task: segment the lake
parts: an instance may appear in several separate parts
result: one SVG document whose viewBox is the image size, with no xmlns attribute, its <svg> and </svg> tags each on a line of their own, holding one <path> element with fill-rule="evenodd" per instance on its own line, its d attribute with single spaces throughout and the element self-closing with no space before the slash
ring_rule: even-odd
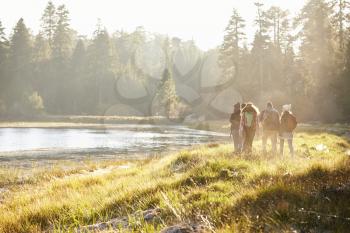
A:
<svg viewBox="0 0 350 233">
<path fill-rule="evenodd" d="M 5 163 L 11 165 L 18 163 L 23 164 L 28 164 L 39 161 L 42 162 L 54 160 L 72 160 L 93 159 L 106 159 L 133 158 L 143 156 L 147 156 L 180 149 L 200 144 L 217 142 L 219 141 L 228 140 L 228 135 L 214 132 L 192 129 L 179 125 L 163 126 L 122 124 L 124 125 L 111 125 L 107 126 L 102 129 L 88 129 L 42 128 L 0 128 L 0 163 Z"/>
</svg>

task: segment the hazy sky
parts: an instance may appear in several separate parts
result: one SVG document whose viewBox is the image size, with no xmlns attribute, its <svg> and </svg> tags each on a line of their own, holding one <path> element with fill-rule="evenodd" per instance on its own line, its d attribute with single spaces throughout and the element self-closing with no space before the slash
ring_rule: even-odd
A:
<svg viewBox="0 0 350 233">
<path fill-rule="evenodd" d="M 246 31 L 250 36 L 254 34 L 253 21 L 256 11 L 254 4 L 255 0 L 53 0 L 54 4 L 66 4 L 70 12 L 71 22 L 72 27 L 81 34 L 91 36 L 97 22 L 97 18 L 101 18 L 103 24 L 111 33 L 120 28 L 126 31 L 132 31 L 138 26 L 144 26 L 147 31 L 176 36 L 186 40 L 193 38 L 198 46 L 203 49 L 213 48 L 221 43 L 223 36 L 223 31 L 227 24 L 232 12 L 233 7 L 237 8 L 242 16 L 248 21 Z M 48 0 L 0 0 L 0 19 L 6 28 L 6 32 L 10 33 L 13 27 L 20 17 L 24 18 L 26 24 L 36 33 L 40 26 L 40 18 Z M 264 0 L 266 7 L 276 5 L 289 10 L 294 15 L 305 4 L 306 0 Z"/>
</svg>

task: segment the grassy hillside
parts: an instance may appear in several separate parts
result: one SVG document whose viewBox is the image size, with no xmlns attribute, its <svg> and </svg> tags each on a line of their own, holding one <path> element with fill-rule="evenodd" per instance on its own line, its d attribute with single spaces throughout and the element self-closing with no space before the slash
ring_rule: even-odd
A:
<svg viewBox="0 0 350 233">
<path fill-rule="evenodd" d="M 125 162 L 128 166 L 122 166 L 118 163 L 81 164 L 67 169 L 57 168 L 38 171 L 21 178 L 22 174 L 19 170 L 3 169 L 0 175 L 0 185 L 10 190 L 0 196 L 0 232 L 9 232 L 74 231 L 77 227 L 104 221 L 118 217 L 129 217 L 129 227 L 122 231 L 153 232 L 181 222 L 199 223 L 217 232 L 346 232 L 350 227 L 350 177 L 349 142 L 343 138 L 329 134 L 311 134 L 301 133 L 296 136 L 297 156 L 291 159 L 287 154 L 283 159 L 277 155 L 262 155 L 258 152 L 248 155 L 232 155 L 232 145 L 220 145 L 214 144 L 187 150 L 161 158 L 142 161 Z M 155 207 L 160 208 L 160 213 L 156 220 L 149 222 L 138 219 L 135 213 Z M 322 152 L 316 150 L 317 144 L 323 144 L 328 147 Z M 260 151 L 259 140 L 254 147 Z"/>
</svg>

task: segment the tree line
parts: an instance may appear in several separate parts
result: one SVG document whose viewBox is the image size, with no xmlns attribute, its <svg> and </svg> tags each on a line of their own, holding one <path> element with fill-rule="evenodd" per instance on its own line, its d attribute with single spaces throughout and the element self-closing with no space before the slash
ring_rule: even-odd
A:
<svg viewBox="0 0 350 233">
<path fill-rule="evenodd" d="M 69 12 L 65 5 L 56 6 L 50 1 L 45 8 L 41 18 L 41 28 L 37 35 L 32 34 L 22 18 L 16 24 L 9 38 L 5 36 L 5 29 L 0 22 L 0 114 L 4 117 L 22 116 L 26 117 L 41 114 L 59 115 L 72 114 L 103 114 L 106 109 L 118 102 L 118 91 L 117 80 L 123 79 L 123 85 L 119 91 L 127 94 L 133 91 L 135 85 L 143 86 L 152 78 L 156 80 L 163 80 L 151 90 L 146 88 L 146 92 L 152 91 L 168 111 L 170 105 L 174 106 L 177 101 L 171 74 L 164 68 L 172 66 L 166 63 L 164 54 L 169 53 L 176 44 L 181 50 L 192 49 L 196 46 L 191 42 L 183 42 L 176 38 L 170 40 L 167 36 L 146 32 L 143 27 L 138 27 L 132 32 L 117 31 L 110 35 L 99 19 L 91 39 L 80 35 L 70 26 Z M 136 92 L 135 96 L 129 96 L 131 100 L 138 97 Z"/>
<path fill-rule="evenodd" d="M 247 27 L 246 22 L 235 8 L 226 29 L 222 45 L 215 49 L 205 52 L 199 50 L 193 41 L 186 41 L 148 32 L 142 27 L 138 27 L 132 32 L 117 31 L 111 34 L 105 29 L 99 19 L 92 37 L 82 36 L 71 27 L 69 12 L 65 5 L 55 6 L 52 2 L 48 3 L 42 15 L 40 31 L 34 36 L 21 18 L 8 38 L 0 21 L 0 115 L 4 117 L 28 116 L 46 113 L 50 115 L 102 115 L 113 105 L 117 109 L 109 114 L 167 115 L 171 116 L 194 113 L 208 115 L 213 117 L 229 113 L 235 101 L 253 101 L 263 107 L 267 101 L 272 101 L 277 105 L 291 103 L 300 120 L 350 121 L 350 3 L 346 0 L 309 0 L 296 17 L 292 17 L 287 10 L 274 6 L 268 8 L 259 2 L 255 3 L 256 17 L 254 22 L 255 34 L 253 41 L 248 41 L 245 32 Z"/>
</svg>

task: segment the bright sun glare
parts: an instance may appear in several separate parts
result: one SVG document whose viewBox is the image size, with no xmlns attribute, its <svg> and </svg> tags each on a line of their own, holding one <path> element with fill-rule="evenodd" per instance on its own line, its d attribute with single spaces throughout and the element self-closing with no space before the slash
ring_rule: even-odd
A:
<svg viewBox="0 0 350 233">
<path fill-rule="evenodd" d="M 234 7 L 238 9 L 242 17 L 246 19 L 248 25 L 253 25 L 255 14 L 254 0 L 241 1 L 235 0 L 219 0 L 221 1 L 209 0 L 204 1 L 196 0 L 179 0 L 175 1 L 169 0 L 130 0 L 126 1 L 118 0 L 114 1 L 108 0 L 73 0 L 53 0 L 54 5 L 65 4 L 70 11 L 71 23 L 73 28 L 83 35 L 91 36 L 94 30 L 99 17 L 102 21 L 103 25 L 111 32 L 118 30 L 132 31 L 138 26 L 144 26 L 147 31 L 176 36 L 186 40 L 194 39 L 197 45 L 204 50 L 218 46 L 222 41 L 222 34 Z M 0 18 L 9 34 L 20 17 L 23 17 L 27 25 L 36 33 L 40 26 L 40 18 L 43 10 L 47 4 L 47 0 L 14 0 L 10 1 L 4 0 L 0 0 L 1 5 L 0 12 Z M 300 9 L 306 0 L 264 0 L 264 4 L 268 7 L 275 5 L 289 10 L 292 16 Z M 252 39 L 254 32 L 254 27 L 247 27 L 247 36 Z"/>
</svg>

